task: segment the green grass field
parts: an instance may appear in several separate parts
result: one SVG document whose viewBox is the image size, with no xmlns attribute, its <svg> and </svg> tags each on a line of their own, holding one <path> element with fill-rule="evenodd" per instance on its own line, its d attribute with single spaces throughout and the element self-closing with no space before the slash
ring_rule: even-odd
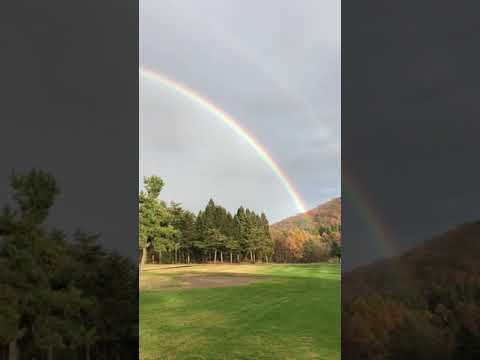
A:
<svg viewBox="0 0 480 360">
<path fill-rule="evenodd" d="M 340 319 L 340 266 L 333 264 L 310 264 L 306 265 L 196 265 L 189 267 L 150 266 L 142 272 L 140 282 L 140 360 L 166 359 L 244 360 L 281 359 L 303 360 L 310 359 L 340 359 L 341 324 Z M 223 281 L 229 277 L 253 277 L 255 282 L 245 285 L 214 288 L 209 287 L 199 288 L 188 285 L 187 279 L 207 279 L 211 276 Z"/>
</svg>

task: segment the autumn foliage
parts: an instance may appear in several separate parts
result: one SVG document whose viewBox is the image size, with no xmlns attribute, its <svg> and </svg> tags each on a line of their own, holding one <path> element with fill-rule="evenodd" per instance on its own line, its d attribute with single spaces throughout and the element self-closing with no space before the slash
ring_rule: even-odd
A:
<svg viewBox="0 0 480 360">
<path fill-rule="evenodd" d="M 324 261 L 333 258 L 341 258 L 341 203 L 340 199 L 334 199 L 306 213 L 289 218 L 275 224 L 270 227 L 271 236 L 274 242 L 274 259 L 278 262 L 311 262 Z"/>
<path fill-rule="evenodd" d="M 357 269 L 342 276 L 342 358 L 349 360 L 354 359 L 480 359 L 480 222 L 461 226 L 426 243 L 422 246 L 400 256 Z"/>
</svg>

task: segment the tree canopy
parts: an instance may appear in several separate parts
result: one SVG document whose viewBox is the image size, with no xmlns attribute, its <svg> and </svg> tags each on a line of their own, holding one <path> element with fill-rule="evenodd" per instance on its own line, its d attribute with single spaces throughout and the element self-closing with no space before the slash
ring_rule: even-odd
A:
<svg viewBox="0 0 480 360">
<path fill-rule="evenodd" d="M 298 227 L 291 227 L 284 231 L 272 233 L 268 219 L 264 213 L 258 214 L 251 210 L 242 206 L 233 214 L 210 198 L 204 209 L 195 214 L 182 208 L 181 204 L 173 202 L 168 205 L 158 198 L 164 185 L 163 180 L 155 175 L 144 179 L 144 189 L 139 196 L 139 218 L 140 224 L 139 247 L 141 251 L 141 266 L 146 262 L 178 263 L 203 262 L 272 262 L 314 262 L 341 257 L 341 246 L 339 242 L 340 226 L 336 223 L 322 225 L 317 228 L 317 236 Z"/>
<path fill-rule="evenodd" d="M 0 350 L 6 350 L 9 360 L 39 358 L 83 358 L 107 359 L 117 355 L 119 359 L 131 357 L 133 346 L 124 344 L 136 342 L 136 326 L 138 317 L 136 309 L 137 297 L 137 267 L 128 259 L 105 250 L 98 242 L 99 236 L 78 230 L 71 240 L 62 230 L 47 226 L 45 222 L 60 190 L 53 176 L 41 170 L 32 170 L 28 173 L 11 175 L 14 204 L 6 204 L 0 216 Z M 122 310 L 120 317 L 118 311 L 112 312 L 114 308 Z"/>
</svg>

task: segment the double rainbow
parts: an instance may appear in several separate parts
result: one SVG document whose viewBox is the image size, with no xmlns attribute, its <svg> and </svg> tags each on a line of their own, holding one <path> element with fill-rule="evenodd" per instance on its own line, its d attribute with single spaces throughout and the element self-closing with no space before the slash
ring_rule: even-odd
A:
<svg viewBox="0 0 480 360">
<path fill-rule="evenodd" d="M 216 105 L 212 101 L 196 92 L 192 89 L 180 83 L 169 78 L 165 75 L 156 70 L 141 66 L 139 70 L 139 75 L 144 78 L 158 83 L 173 91 L 186 97 L 197 104 L 223 122 L 252 147 L 259 156 L 269 167 L 274 173 L 283 185 L 290 196 L 297 209 L 300 213 L 307 213 L 307 208 L 304 201 L 285 172 L 281 168 L 261 143 L 245 128 L 240 125 L 239 121 Z M 347 192 L 354 204 L 360 211 L 360 215 L 364 217 L 367 224 L 369 224 L 379 241 L 379 251 L 385 254 L 391 254 L 395 253 L 395 244 L 390 229 L 386 226 L 386 222 L 382 221 L 378 212 L 371 206 L 366 193 L 361 191 L 359 187 L 355 185 L 354 179 L 344 170 L 342 175 L 343 183 L 342 189 Z"/>
<path fill-rule="evenodd" d="M 241 126 L 239 122 L 232 116 L 227 113 L 207 98 L 194 91 L 194 90 L 169 78 L 160 72 L 141 66 L 139 70 L 139 75 L 144 78 L 158 83 L 178 93 L 187 97 L 193 102 L 197 104 L 223 122 L 251 146 L 259 156 L 269 167 L 274 173 L 283 185 L 293 201 L 298 211 L 302 213 L 306 213 L 307 209 L 304 201 L 299 193 L 294 187 L 292 182 L 278 164 L 268 152 L 248 130 Z"/>
</svg>

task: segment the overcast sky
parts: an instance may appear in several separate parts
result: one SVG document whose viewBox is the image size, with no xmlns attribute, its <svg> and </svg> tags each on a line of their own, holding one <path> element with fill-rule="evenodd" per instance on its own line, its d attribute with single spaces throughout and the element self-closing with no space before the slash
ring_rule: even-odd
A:
<svg viewBox="0 0 480 360">
<path fill-rule="evenodd" d="M 479 156 L 480 110 L 478 85 L 480 81 L 478 42 L 478 31 L 471 30 L 478 25 L 478 3 L 471 3 L 452 8 L 451 3 L 444 1 L 425 1 L 421 2 L 398 2 L 390 4 L 351 2 L 344 14 L 343 27 L 342 156 L 344 181 L 342 241 L 345 250 L 342 254 L 342 269 L 346 270 L 382 257 L 398 254 L 461 223 L 479 220 L 480 182 Z M 378 235 L 378 227 L 387 230 L 387 234 Z"/>
<path fill-rule="evenodd" d="M 310 208 L 340 194 L 340 2 L 336 1 L 193 1 L 172 1 L 140 0 L 140 64 L 145 65 L 191 88 L 234 117 L 257 138 L 287 174 Z M 233 211 L 240 205 L 265 212 L 272 222 L 298 212 L 292 199 L 273 172 L 246 142 L 217 118 L 187 98 L 153 81 L 140 78 L 140 177 L 153 174 L 161 176 L 167 184 L 161 198 L 167 201 L 173 200 L 183 203 L 184 207 L 196 212 L 211 198 Z"/>
</svg>

